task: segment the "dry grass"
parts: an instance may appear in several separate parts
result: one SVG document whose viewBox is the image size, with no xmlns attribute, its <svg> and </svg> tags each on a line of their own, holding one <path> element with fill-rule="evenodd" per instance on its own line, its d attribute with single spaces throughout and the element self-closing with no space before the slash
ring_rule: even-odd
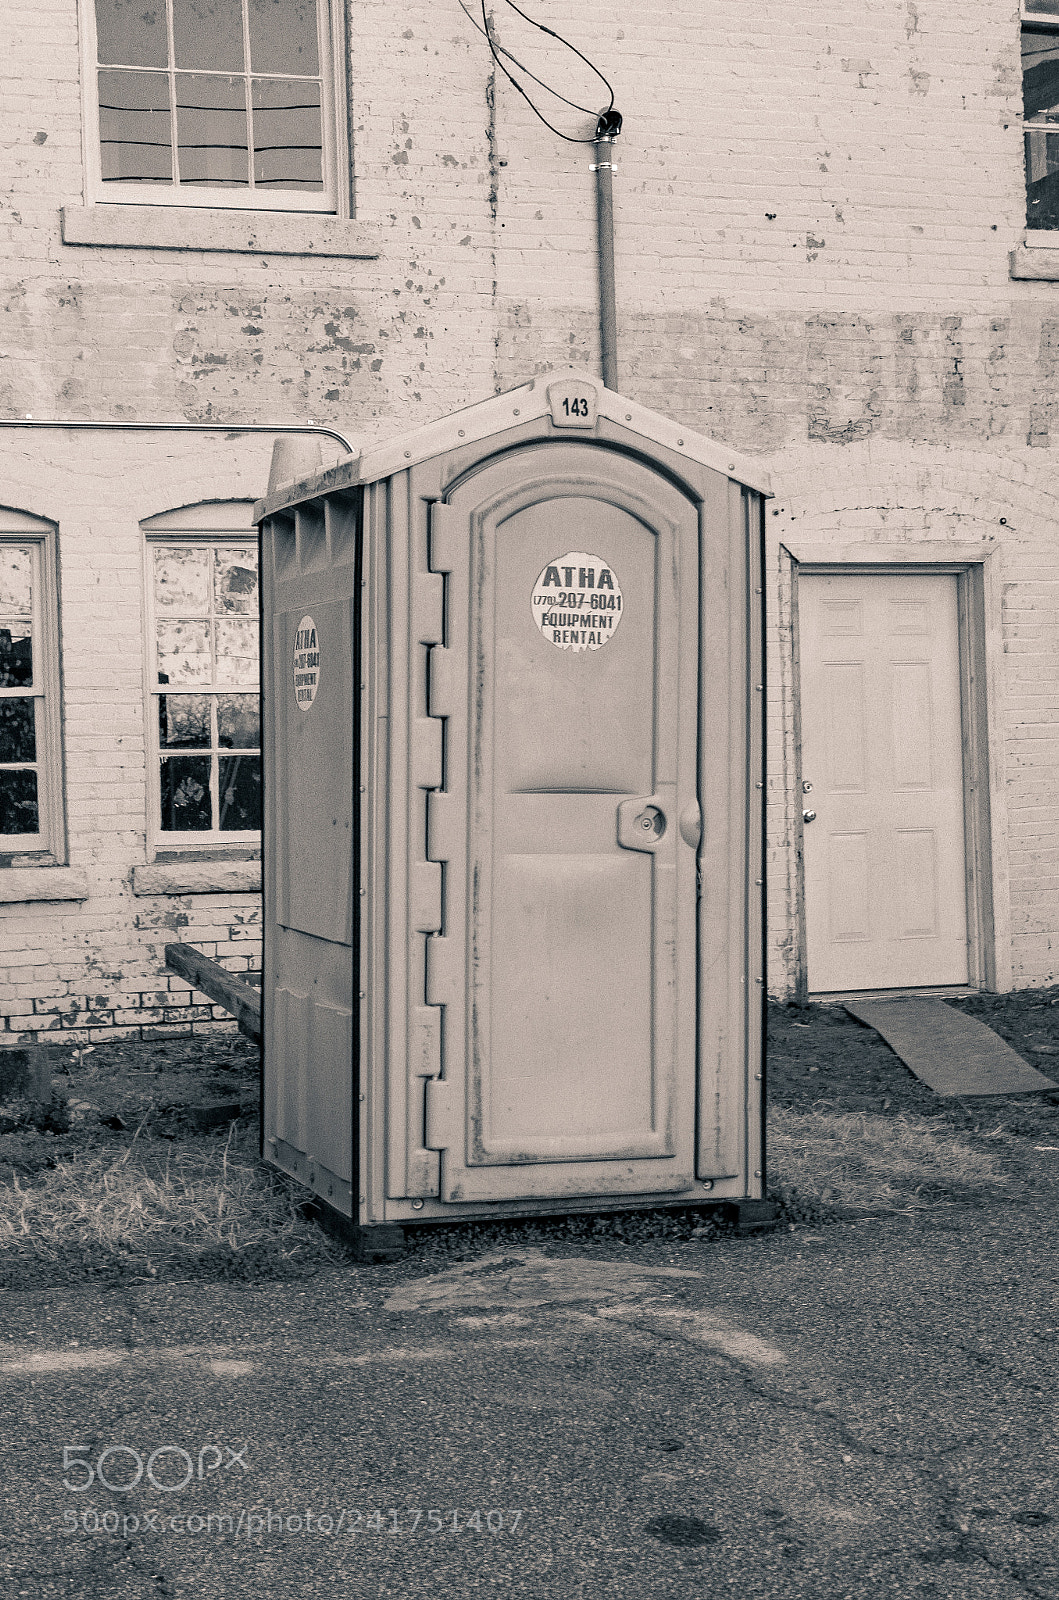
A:
<svg viewBox="0 0 1059 1600">
<path fill-rule="evenodd" d="M 800 1112 L 774 1106 L 769 1111 L 768 1136 L 769 1178 L 776 1191 L 838 1210 L 845 1208 L 905 1209 L 944 1200 L 979 1201 L 1012 1192 L 1014 1182 L 995 1155 L 963 1133 L 923 1118 L 855 1112 L 844 1113 Z"/>
<path fill-rule="evenodd" d="M 11 1171 L 11 1181 L 0 1185 L 0 1275 L 20 1262 L 55 1271 L 75 1262 L 111 1262 L 149 1278 L 211 1264 L 210 1275 L 242 1267 L 248 1276 L 310 1270 L 345 1255 L 299 1209 L 306 1192 L 257 1160 L 253 1131 L 235 1124 L 227 1139 L 205 1137 L 180 1143 L 151 1137 L 146 1125 L 116 1155 L 113 1142 L 89 1145 L 30 1177 Z M 1002 1154 L 961 1132 L 923 1118 L 862 1113 L 799 1112 L 775 1106 L 769 1112 L 770 1177 L 790 1216 L 807 1220 L 843 1208 L 898 1210 L 949 1200 L 980 1201 L 1013 1192 L 1013 1180 L 1001 1164 Z"/>
<path fill-rule="evenodd" d="M 66 1259 L 79 1250 L 92 1256 L 137 1257 L 150 1277 L 166 1266 L 204 1254 L 252 1255 L 261 1263 L 324 1261 L 339 1253 L 297 1209 L 304 1193 L 259 1162 L 250 1146 L 252 1135 L 232 1129 L 227 1140 L 204 1139 L 179 1145 L 137 1134 L 119 1156 L 106 1149 L 88 1149 L 58 1162 L 31 1180 L 17 1178 L 0 1188 L 0 1263 L 19 1253 L 49 1263 Z"/>
</svg>

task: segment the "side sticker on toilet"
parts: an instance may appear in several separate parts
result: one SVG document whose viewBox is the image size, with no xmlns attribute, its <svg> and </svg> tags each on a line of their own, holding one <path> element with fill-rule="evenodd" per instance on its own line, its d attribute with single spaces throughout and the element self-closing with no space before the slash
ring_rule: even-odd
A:
<svg viewBox="0 0 1059 1600">
<path fill-rule="evenodd" d="M 292 673 L 295 698 L 300 710 L 308 711 L 313 703 L 319 683 L 320 657 L 318 634 L 313 618 L 309 615 L 304 615 L 298 625 L 292 656 Z"/>
<path fill-rule="evenodd" d="M 558 648 L 576 652 L 599 649 L 612 638 L 621 620 L 622 610 L 622 593 L 616 577 L 604 558 L 582 551 L 573 551 L 557 557 L 542 570 L 532 591 L 532 611 L 535 623 L 545 638 Z"/>
</svg>

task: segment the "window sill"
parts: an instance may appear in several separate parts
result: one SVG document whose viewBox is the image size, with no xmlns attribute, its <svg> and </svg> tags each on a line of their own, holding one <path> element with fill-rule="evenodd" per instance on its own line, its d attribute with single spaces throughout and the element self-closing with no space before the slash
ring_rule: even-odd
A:
<svg viewBox="0 0 1059 1600">
<path fill-rule="evenodd" d="M 1059 234 L 1051 235 L 1047 243 L 1035 241 L 1033 245 L 1023 244 L 1010 252 L 1010 275 L 1011 279 L 1046 281 L 1059 281 Z"/>
<path fill-rule="evenodd" d="M 158 862 L 134 867 L 132 877 L 133 894 L 137 896 L 153 896 L 234 893 L 260 893 L 262 886 L 262 867 L 260 861 L 215 860 L 200 861 Z"/>
<path fill-rule="evenodd" d="M 0 868 L 0 903 L 5 904 L 44 901 L 86 901 L 89 897 L 86 873 L 66 867 L 36 867 L 32 868 Z"/>
<path fill-rule="evenodd" d="M 376 259 L 382 250 L 379 230 L 358 222 L 321 214 L 248 211 L 101 204 L 61 207 L 62 240 L 65 244 L 125 248 L 211 251 Z"/>
</svg>

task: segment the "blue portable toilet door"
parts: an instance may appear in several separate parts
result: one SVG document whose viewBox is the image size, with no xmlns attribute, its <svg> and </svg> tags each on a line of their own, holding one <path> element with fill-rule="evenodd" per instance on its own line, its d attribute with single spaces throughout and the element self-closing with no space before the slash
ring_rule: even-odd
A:
<svg viewBox="0 0 1059 1600">
<path fill-rule="evenodd" d="M 444 932 L 427 940 L 427 1002 L 443 1006 L 442 1075 L 427 1084 L 426 1143 L 441 1152 L 441 1198 L 448 1201 L 678 1192 L 693 1186 L 696 1058 L 696 917 L 699 529 L 697 507 L 650 468 L 601 448 L 571 441 L 501 457 L 453 491 L 432 524 L 431 565 L 447 573 L 447 641 L 430 652 L 431 715 L 445 715 L 446 789 L 430 795 L 428 856 L 445 861 Z"/>
</svg>

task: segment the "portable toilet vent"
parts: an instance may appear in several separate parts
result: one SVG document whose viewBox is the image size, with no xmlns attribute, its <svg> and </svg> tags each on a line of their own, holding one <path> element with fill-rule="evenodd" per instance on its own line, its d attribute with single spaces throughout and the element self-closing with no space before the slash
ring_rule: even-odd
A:
<svg viewBox="0 0 1059 1600">
<path fill-rule="evenodd" d="M 264 1155 L 363 1229 L 421 1222 L 762 1198 L 763 807 L 762 472 L 748 461 L 575 373 L 550 374 L 271 494 L 255 510 L 262 527 L 265 797 Z"/>
</svg>

